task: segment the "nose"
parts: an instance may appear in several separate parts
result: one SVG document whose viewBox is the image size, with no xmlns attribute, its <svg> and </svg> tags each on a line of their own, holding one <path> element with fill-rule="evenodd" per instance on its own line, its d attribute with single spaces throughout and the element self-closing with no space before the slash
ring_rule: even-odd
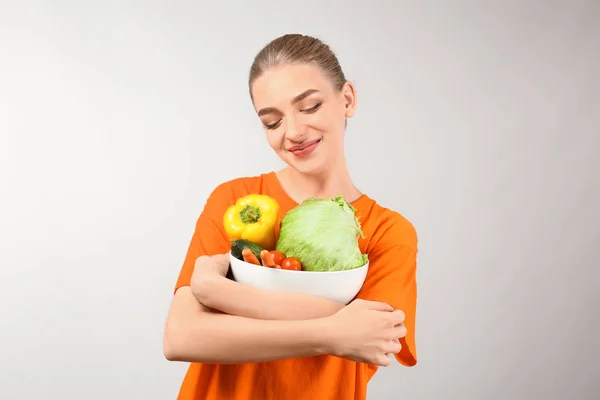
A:
<svg viewBox="0 0 600 400">
<path fill-rule="evenodd" d="M 305 135 L 305 127 L 298 120 L 293 117 L 288 117 L 286 120 L 286 135 L 287 139 L 291 141 L 296 143 L 300 143 Z"/>
</svg>

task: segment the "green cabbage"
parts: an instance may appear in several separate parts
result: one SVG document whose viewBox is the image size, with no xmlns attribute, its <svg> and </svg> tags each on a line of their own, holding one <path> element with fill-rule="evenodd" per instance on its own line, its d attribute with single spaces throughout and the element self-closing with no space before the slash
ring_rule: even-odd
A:
<svg viewBox="0 0 600 400">
<path fill-rule="evenodd" d="M 340 196 L 330 198 L 309 198 L 286 213 L 281 222 L 280 233 L 276 246 L 276 250 L 282 252 L 288 257 L 295 257 L 299 259 L 305 271 L 337 271 L 354 269 L 365 265 L 367 261 L 367 255 L 362 254 L 358 245 L 358 240 L 363 234 L 359 221 L 355 214 L 356 209 Z"/>
</svg>

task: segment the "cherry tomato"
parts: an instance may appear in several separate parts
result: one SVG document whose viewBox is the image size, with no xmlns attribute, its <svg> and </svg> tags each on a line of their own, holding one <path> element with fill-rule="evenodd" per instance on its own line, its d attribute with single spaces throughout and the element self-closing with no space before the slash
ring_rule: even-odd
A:
<svg viewBox="0 0 600 400">
<path fill-rule="evenodd" d="M 299 271 L 302 269 L 302 265 L 300 261 L 297 258 L 293 257 L 288 257 L 283 260 L 283 261 L 281 265 L 281 268 L 287 270 L 292 270 Z"/>
<path fill-rule="evenodd" d="M 270 255 L 272 260 L 276 266 L 281 266 L 285 258 L 286 258 L 284 254 L 278 251 L 273 250 L 273 251 L 270 252 Z"/>
</svg>

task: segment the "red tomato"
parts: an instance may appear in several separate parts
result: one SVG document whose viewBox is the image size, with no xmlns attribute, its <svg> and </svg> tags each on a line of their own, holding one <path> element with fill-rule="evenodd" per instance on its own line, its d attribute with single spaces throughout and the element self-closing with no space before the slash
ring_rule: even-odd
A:
<svg viewBox="0 0 600 400">
<path fill-rule="evenodd" d="M 270 257 L 271 255 L 272 259 L 276 266 L 281 266 L 285 258 L 286 258 L 284 254 L 278 251 L 273 250 L 273 251 L 270 252 Z"/>
<path fill-rule="evenodd" d="M 292 270 L 299 271 L 302 269 L 302 265 L 300 261 L 297 258 L 293 257 L 289 257 L 284 259 L 281 265 L 281 268 L 287 270 Z"/>
</svg>

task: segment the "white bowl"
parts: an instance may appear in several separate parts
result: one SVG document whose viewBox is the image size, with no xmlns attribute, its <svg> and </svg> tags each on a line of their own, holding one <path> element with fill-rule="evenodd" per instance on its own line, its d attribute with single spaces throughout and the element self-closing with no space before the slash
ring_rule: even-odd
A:
<svg viewBox="0 0 600 400">
<path fill-rule="evenodd" d="M 368 261 L 364 266 L 350 270 L 327 272 L 299 271 L 285 270 L 266 267 L 245 262 L 236 258 L 230 253 L 231 272 L 235 281 L 261 289 L 282 291 L 299 293 L 327 298 L 345 304 L 350 303 L 359 292 L 365 280 L 369 265 Z"/>
</svg>

